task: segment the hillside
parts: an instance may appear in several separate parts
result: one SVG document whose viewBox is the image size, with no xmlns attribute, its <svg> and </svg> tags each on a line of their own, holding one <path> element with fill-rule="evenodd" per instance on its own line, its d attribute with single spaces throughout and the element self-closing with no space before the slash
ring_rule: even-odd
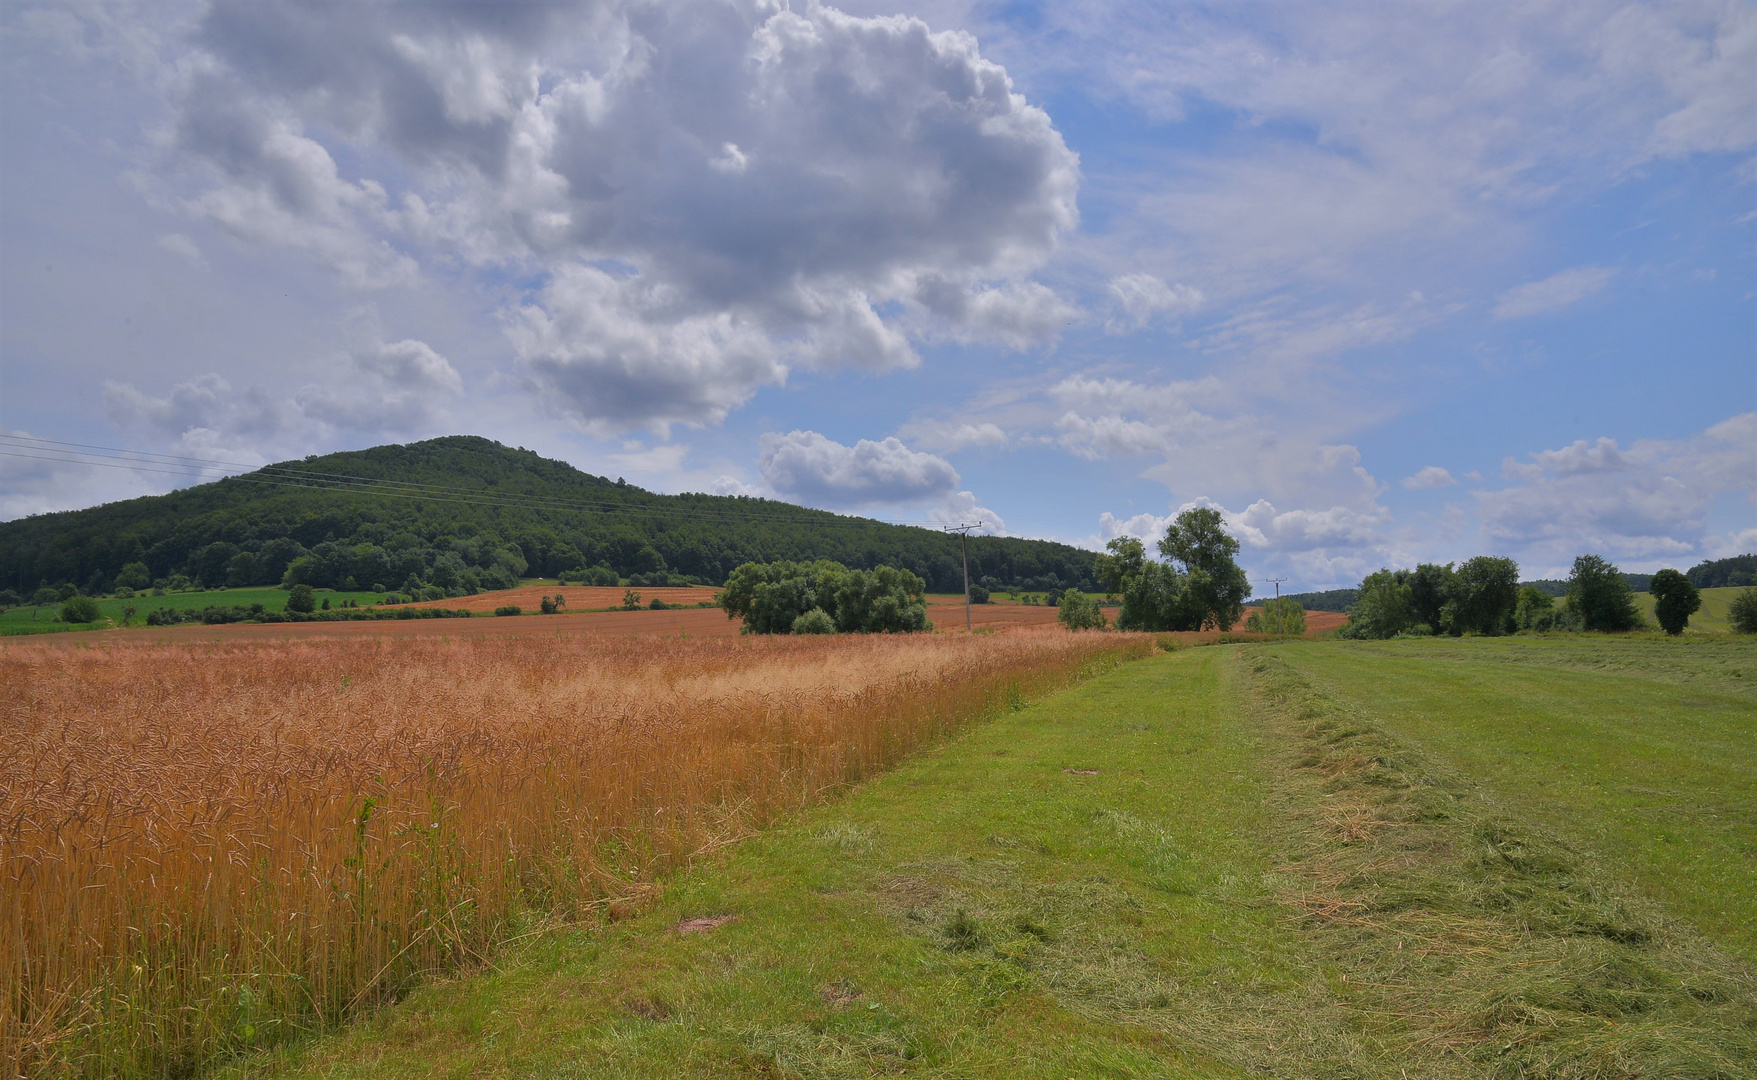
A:
<svg viewBox="0 0 1757 1080">
<path fill-rule="evenodd" d="M 858 567 L 888 564 L 909 568 L 940 592 L 963 589 L 958 538 L 937 531 L 827 513 L 772 500 L 699 494 L 660 495 L 478 437 L 455 436 L 306 458 L 162 495 L 0 523 L 0 584 L 27 597 L 39 587 L 73 584 L 89 594 L 179 581 L 233 587 L 280 584 L 287 575 L 315 586 L 372 590 L 424 588 L 441 596 L 515 585 L 519 577 L 598 571 L 649 585 L 719 583 L 743 561 L 827 558 Z M 1001 587 L 1048 589 L 1070 584 L 1092 587 L 1092 554 L 1065 544 L 1011 538 L 971 537 L 969 549 L 971 579 L 991 578 Z"/>
</svg>

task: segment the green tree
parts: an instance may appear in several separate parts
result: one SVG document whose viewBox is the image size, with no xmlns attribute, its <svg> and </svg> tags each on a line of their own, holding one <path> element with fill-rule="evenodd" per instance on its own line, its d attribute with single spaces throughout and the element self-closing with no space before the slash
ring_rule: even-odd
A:
<svg viewBox="0 0 1757 1080">
<path fill-rule="evenodd" d="M 136 561 L 127 563 L 118 571 L 114 584 L 119 588 L 127 588 L 138 590 L 148 588 L 151 583 L 151 573 L 144 563 Z"/>
<path fill-rule="evenodd" d="M 1120 537 L 1108 542 L 1107 553 L 1096 556 L 1095 569 L 1097 578 L 1108 594 L 1121 597 L 1122 604 L 1116 620 L 1118 629 L 1134 631 L 1161 631 L 1190 628 L 1185 626 L 1184 575 L 1166 564 L 1147 559 L 1142 541 L 1132 537 Z"/>
<path fill-rule="evenodd" d="M 821 608 L 813 608 L 794 619 L 790 632 L 796 635 L 805 634 L 833 634 L 837 632 L 836 622 Z"/>
<path fill-rule="evenodd" d="M 838 629 L 843 632 L 913 632 L 933 629 L 926 615 L 925 582 L 913 572 L 889 566 L 880 566 L 870 570 L 855 570 L 844 573 L 835 590 L 834 616 Z"/>
<path fill-rule="evenodd" d="M 1235 561 L 1240 542 L 1224 531 L 1222 514 L 1213 508 L 1196 507 L 1179 514 L 1157 546 L 1164 557 L 1182 565 L 1185 575 L 1184 606 L 1191 630 L 1210 626 L 1228 631 L 1241 617 L 1244 600 L 1250 593 L 1249 580 Z"/>
<path fill-rule="evenodd" d="M 1246 622 L 1245 629 L 1250 632 L 1295 635 L 1304 635 L 1306 628 L 1306 612 L 1299 602 L 1289 597 L 1265 600 L 1258 610 L 1252 612 Z"/>
<path fill-rule="evenodd" d="M 1625 632 L 1640 626 L 1641 617 L 1626 581 L 1618 568 L 1598 555 L 1589 554 L 1576 557 L 1568 582 L 1568 598 L 1570 609 L 1580 617 L 1583 629 L 1590 631 Z"/>
<path fill-rule="evenodd" d="M 1446 629 L 1454 634 L 1472 633 L 1498 636 L 1511 630 L 1519 593 L 1517 564 L 1513 559 L 1479 556 L 1464 561 L 1452 575 L 1445 611 Z M 1411 578 L 1412 604 L 1416 581 Z"/>
<path fill-rule="evenodd" d="M 1446 605 L 1454 596 L 1456 574 L 1451 563 L 1442 565 L 1434 564 L 1421 564 L 1401 579 L 1409 586 L 1411 619 L 1413 623 L 1424 623 L 1436 632 L 1446 626 Z"/>
<path fill-rule="evenodd" d="M 1363 579 L 1355 604 L 1349 610 L 1347 622 L 1340 633 L 1345 638 L 1388 639 L 1413 625 L 1410 590 L 1406 573 L 1382 569 Z"/>
<path fill-rule="evenodd" d="M 1757 587 L 1743 589 L 1729 604 L 1729 622 L 1734 633 L 1757 634 Z"/>
<path fill-rule="evenodd" d="M 77 595 L 64 602 L 60 610 L 61 617 L 64 622 L 82 624 L 96 622 L 100 617 L 100 611 L 96 602 L 87 597 Z"/>
<path fill-rule="evenodd" d="M 290 590 L 286 606 L 287 611 L 301 613 L 310 613 L 316 610 L 316 602 L 313 589 L 309 584 L 293 584 Z"/>
<path fill-rule="evenodd" d="M 1690 616 L 1701 608 L 1700 590 L 1683 574 L 1670 568 L 1658 571 L 1651 580 L 1649 590 L 1655 601 L 1655 618 L 1667 635 L 1680 635 L 1687 624 Z"/>
<path fill-rule="evenodd" d="M 1096 600 L 1075 589 L 1068 589 L 1063 592 L 1059 602 L 1058 621 L 1069 630 L 1092 630 L 1103 629 L 1107 624 L 1107 619 Z"/>
<path fill-rule="evenodd" d="M 836 591 L 848 571 L 846 567 L 827 559 L 813 562 L 782 561 L 767 563 L 745 563 L 735 569 L 716 599 L 730 618 L 741 618 L 746 633 L 787 634 L 800 616 L 813 609 L 821 609 L 835 619 Z"/>
<path fill-rule="evenodd" d="M 1531 586 L 1521 588 L 1515 605 L 1514 624 L 1517 629 L 1540 632 L 1554 628 L 1556 619 L 1554 599 L 1541 590 Z"/>
</svg>

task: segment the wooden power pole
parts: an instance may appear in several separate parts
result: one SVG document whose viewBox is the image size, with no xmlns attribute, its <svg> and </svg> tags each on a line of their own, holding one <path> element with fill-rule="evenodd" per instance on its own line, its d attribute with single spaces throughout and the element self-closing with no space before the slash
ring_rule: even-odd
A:
<svg viewBox="0 0 1757 1080">
<path fill-rule="evenodd" d="M 966 604 L 966 631 L 972 630 L 970 589 L 967 546 L 967 541 L 970 530 L 982 527 L 980 523 L 961 524 L 944 526 L 942 530 L 948 533 L 956 532 L 960 535 L 963 566 L 964 593 Z"/>
<path fill-rule="evenodd" d="M 1289 579 L 1284 578 L 1267 579 L 1274 583 L 1275 587 L 1276 609 L 1276 628 L 1275 632 L 1279 635 L 1283 630 L 1282 613 L 1279 603 L 1279 585 Z"/>
</svg>

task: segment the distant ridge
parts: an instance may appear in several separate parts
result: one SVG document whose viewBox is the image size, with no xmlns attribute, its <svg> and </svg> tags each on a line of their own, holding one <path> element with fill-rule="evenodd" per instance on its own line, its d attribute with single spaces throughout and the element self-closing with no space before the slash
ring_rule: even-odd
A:
<svg viewBox="0 0 1757 1080">
<path fill-rule="evenodd" d="M 150 582 L 166 583 L 178 576 L 206 586 L 279 584 L 296 561 L 300 579 L 319 586 L 397 589 L 416 581 L 455 595 L 522 575 L 549 577 L 592 568 L 653 583 L 721 583 L 736 565 L 753 560 L 829 558 L 852 566 L 897 565 L 915 571 L 937 591 L 962 591 L 958 539 L 933 529 L 848 517 L 768 499 L 700 494 L 660 495 L 476 436 L 451 437 L 309 457 L 165 494 L 0 523 L 0 586 L 27 595 L 39 587 L 71 584 L 88 593 L 109 592 L 123 573 L 138 587 L 141 566 Z M 972 536 L 969 545 L 971 579 L 1030 589 L 1092 586 L 1092 553 L 1052 541 Z"/>
</svg>

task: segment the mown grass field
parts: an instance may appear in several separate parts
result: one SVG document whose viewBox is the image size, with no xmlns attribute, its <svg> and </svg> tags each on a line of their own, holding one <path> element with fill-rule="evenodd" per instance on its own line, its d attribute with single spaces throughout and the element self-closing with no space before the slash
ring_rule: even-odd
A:
<svg viewBox="0 0 1757 1080">
<path fill-rule="evenodd" d="M 1753 643 L 1574 638 L 1551 641 L 1300 642 L 1191 648 L 1133 664 L 1005 716 L 673 879 L 650 907 L 624 920 L 538 932 L 485 970 L 429 986 L 344 1031 L 237 1061 L 226 1076 L 419 1077 L 871 1076 L 1744 1077 L 1757 1073 L 1757 982 L 1750 931 L 1757 834 L 1757 650 Z"/>
<path fill-rule="evenodd" d="M 126 609 L 136 609 L 130 625 L 141 626 L 149 612 L 163 608 L 170 608 L 180 611 L 261 604 L 269 611 L 284 611 L 289 593 L 277 587 L 262 587 L 169 593 L 157 596 L 143 593 L 127 599 L 100 599 L 96 601 L 104 620 L 94 624 L 67 624 L 57 621 L 60 604 L 40 606 L 19 605 L 0 612 L 0 635 L 77 631 L 121 625 Z M 343 600 L 352 600 L 363 606 L 377 603 L 384 598 L 382 593 L 316 590 L 318 604 L 327 598 L 333 607 Z"/>
</svg>

